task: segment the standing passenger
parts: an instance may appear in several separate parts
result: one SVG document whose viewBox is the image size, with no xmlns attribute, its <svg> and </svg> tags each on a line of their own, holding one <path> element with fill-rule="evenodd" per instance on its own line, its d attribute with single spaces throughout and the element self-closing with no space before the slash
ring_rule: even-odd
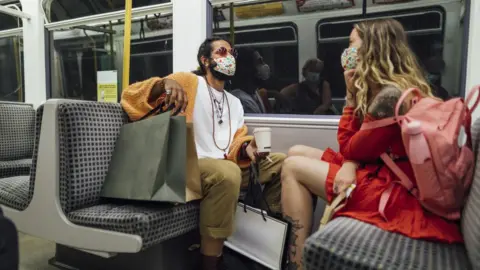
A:
<svg viewBox="0 0 480 270">
<path fill-rule="evenodd" d="M 197 57 L 200 68 L 194 73 L 175 73 L 163 78 L 155 77 L 129 86 L 123 91 L 121 103 L 132 121 L 138 120 L 156 106 L 164 101 L 176 105 L 175 109 L 186 115 L 187 122 L 193 122 L 196 147 L 198 155 L 202 181 L 203 198 L 200 207 L 200 222 L 202 265 L 201 269 L 208 270 L 224 269 L 222 258 L 222 251 L 225 239 L 233 234 L 234 227 L 234 218 L 241 185 L 248 183 L 249 172 L 245 170 L 251 161 L 259 163 L 260 173 L 260 182 L 265 184 L 264 193 L 272 211 L 280 212 L 280 175 L 282 163 L 286 156 L 282 154 L 270 154 L 270 162 L 258 155 L 254 138 L 247 135 L 247 128 L 244 122 L 244 112 L 240 100 L 224 90 L 225 81 L 230 80 L 235 73 L 235 51 L 227 41 L 219 38 L 208 38 L 201 44 Z"/>
</svg>

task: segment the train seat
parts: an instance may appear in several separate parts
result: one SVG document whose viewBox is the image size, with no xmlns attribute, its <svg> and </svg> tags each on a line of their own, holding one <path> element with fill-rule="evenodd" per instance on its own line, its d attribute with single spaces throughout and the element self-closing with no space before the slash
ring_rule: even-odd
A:
<svg viewBox="0 0 480 270">
<path fill-rule="evenodd" d="M 0 115 L 2 112 L 2 105 L 8 108 L 9 114 L 2 114 L 0 121 L 11 122 L 10 126 L 16 126 L 15 134 L 20 134 L 19 138 L 25 138 L 23 142 L 17 138 L 13 139 L 15 148 L 8 149 L 11 152 L 17 152 L 16 157 L 24 157 L 31 151 L 30 159 L 24 159 L 4 162 L 3 165 L 9 162 L 18 164 L 23 161 L 24 166 L 20 169 L 9 166 L 7 170 L 2 170 L 1 161 L 0 162 L 0 204 L 9 207 L 18 211 L 22 211 L 27 208 L 33 196 L 35 179 L 37 154 L 40 135 L 40 129 L 43 111 L 43 106 L 39 107 L 36 112 L 31 105 L 17 104 L 5 104 L 0 103 Z M 6 151 L 2 147 L 5 145 L 0 142 L 0 151 Z M 33 122 L 33 131 L 30 130 Z M 33 121 L 31 120 L 32 115 L 33 110 Z M 23 125 L 24 132 L 21 131 Z M 3 128 L 0 125 L 0 130 Z"/>
<path fill-rule="evenodd" d="M 159 204 L 124 201 L 114 201 L 102 199 L 100 194 L 103 183 L 121 126 L 127 122 L 127 117 L 119 104 L 66 100 L 48 100 L 43 107 L 38 148 L 38 160 L 32 174 L 34 191 L 31 203 L 22 211 L 12 203 L 2 202 L 5 213 L 17 226 L 21 232 L 55 242 L 57 246 L 57 253 L 52 262 L 83 269 L 133 269 L 124 266 L 132 262 L 134 267 L 144 268 L 140 264 L 149 260 L 144 257 L 121 256 L 127 254 L 147 255 L 158 260 L 179 247 L 183 252 L 198 242 L 197 231 L 199 215 L 199 206 L 197 202 L 174 206 L 170 204 Z M 17 186 L 9 185 L 10 190 L 25 190 L 25 180 L 16 179 Z M 158 267 L 166 259 L 150 267 Z M 151 249 L 159 251 L 152 253 Z"/>
<path fill-rule="evenodd" d="M 0 178 L 5 178 L 13 176 L 28 175 L 31 167 L 34 142 L 35 116 L 35 110 L 31 104 L 12 102 L 0 102 Z"/>
<path fill-rule="evenodd" d="M 320 269 L 426 269 L 449 270 L 480 269 L 480 220 L 478 216 L 480 209 L 480 154 L 479 150 L 480 134 L 480 119 L 474 123 L 472 133 L 477 164 L 475 171 L 475 176 L 467 203 L 464 210 L 461 222 L 465 245 L 455 244 L 444 244 L 412 239 L 405 236 L 384 231 L 376 227 L 357 220 L 343 217 L 335 218 L 321 230 L 315 233 L 307 239 L 304 249 L 304 262 L 308 270 Z"/>
</svg>

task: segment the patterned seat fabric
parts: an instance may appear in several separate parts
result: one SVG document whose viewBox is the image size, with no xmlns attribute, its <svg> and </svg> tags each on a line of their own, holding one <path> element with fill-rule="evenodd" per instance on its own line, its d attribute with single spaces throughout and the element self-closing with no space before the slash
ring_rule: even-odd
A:
<svg viewBox="0 0 480 270">
<path fill-rule="evenodd" d="M 32 159 L 23 159 L 19 160 L 5 161 L 0 161 L 0 178 L 5 178 L 14 176 L 25 175 L 29 175 L 32 163 Z"/>
<path fill-rule="evenodd" d="M 472 128 L 472 135 L 473 147 L 476 159 L 476 166 L 474 174 L 474 179 L 466 205 L 463 213 L 462 224 L 462 231 L 464 236 L 465 244 L 470 260 L 473 265 L 473 269 L 480 269 L 480 217 L 479 219 L 480 211 L 480 150 L 479 152 L 480 144 L 480 118 L 474 124 Z"/>
<path fill-rule="evenodd" d="M 35 130 L 35 109 L 31 106 L 27 104 L 15 103 L 0 103 L 0 178 L 22 175 L 28 175 L 30 171 L 31 163 L 32 154 L 33 154 Z"/>
<path fill-rule="evenodd" d="M 43 105 L 37 109 L 34 130 L 34 143 L 32 143 L 33 153 L 33 159 L 23 159 L 15 161 L 0 161 L 0 204 L 13 208 L 20 211 L 25 210 L 28 206 L 33 197 L 35 180 L 36 166 L 38 151 L 38 146 L 39 142 L 43 111 Z M 23 168 L 17 170 L 15 174 L 10 174 L 8 178 L 4 178 L 6 174 L 2 177 L 2 172 L 8 171 L 11 172 L 13 166 L 9 167 L 11 169 L 5 169 L 2 164 L 12 162 L 18 168 Z M 21 170 L 22 173 L 17 173 Z M 28 171 L 26 170 L 28 165 Z"/>
<path fill-rule="evenodd" d="M 67 215 L 68 219 L 74 223 L 81 225 L 88 226 L 125 233 L 140 235 L 143 240 L 143 244 L 142 248 L 144 249 L 180 235 L 190 232 L 198 227 L 199 206 L 196 202 L 177 206 L 153 204 L 146 206 L 111 204 L 103 204 L 82 209 L 71 212 Z"/>
<path fill-rule="evenodd" d="M 30 178 L 27 174 L 26 176 L 18 176 L 7 178 L 0 178 L 0 205 L 4 205 L 11 208 L 19 210 L 25 210 L 29 203 L 29 184 Z"/>
<path fill-rule="evenodd" d="M 60 200 L 63 210 L 72 222 L 80 225 L 139 235 L 143 238 L 144 248 L 191 231 L 198 226 L 198 205 L 190 204 L 179 206 L 164 206 L 141 204 L 130 202 L 119 204 L 103 204 L 100 195 L 101 191 L 108 168 L 121 127 L 127 122 L 127 117 L 119 104 L 90 102 L 68 102 L 60 105 L 58 113 L 59 119 L 60 155 Z"/>
<path fill-rule="evenodd" d="M 357 269 L 390 269 L 397 270 L 411 269 L 460 270 L 472 269 L 464 245 L 451 245 L 412 239 L 402 235 L 384 231 L 374 226 L 354 219 L 340 217 L 334 219 L 321 230 L 315 233 L 307 239 L 304 251 L 304 262 L 307 270 L 327 269 L 340 269 L 344 270 Z"/>
</svg>

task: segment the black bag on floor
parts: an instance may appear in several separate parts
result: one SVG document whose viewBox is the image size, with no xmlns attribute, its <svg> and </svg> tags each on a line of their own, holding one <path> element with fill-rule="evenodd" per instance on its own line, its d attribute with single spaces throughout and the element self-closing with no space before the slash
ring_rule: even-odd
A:
<svg viewBox="0 0 480 270">
<path fill-rule="evenodd" d="M 3 213 L 0 207 L 0 270 L 18 270 L 19 264 L 19 257 L 18 234 L 15 225 L 7 218 L 3 216 Z"/>
</svg>

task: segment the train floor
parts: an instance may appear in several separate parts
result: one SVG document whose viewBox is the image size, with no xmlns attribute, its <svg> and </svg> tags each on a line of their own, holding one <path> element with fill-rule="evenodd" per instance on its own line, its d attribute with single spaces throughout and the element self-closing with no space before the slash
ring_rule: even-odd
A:
<svg viewBox="0 0 480 270">
<path fill-rule="evenodd" d="M 55 244 L 51 242 L 20 233 L 19 234 L 20 258 L 20 265 L 19 270 L 58 270 L 58 268 L 48 265 L 48 260 L 54 256 L 55 252 Z M 259 265 L 244 257 L 225 249 L 225 260 L 230 269 L 235 270 L 243 270 L 247 269 L 252 270 L 263 270 L 268 269 Z"/>
<path fill-rule="evenodd" d="M 58 270 L 58 269 L 48 264 L 48 260 L 54 256 L 55 252 L 55 244 L 51 242 L 20 233 L 19 232 L 20 261 L 20 265 L 19 270 Z"/>
</svg>

